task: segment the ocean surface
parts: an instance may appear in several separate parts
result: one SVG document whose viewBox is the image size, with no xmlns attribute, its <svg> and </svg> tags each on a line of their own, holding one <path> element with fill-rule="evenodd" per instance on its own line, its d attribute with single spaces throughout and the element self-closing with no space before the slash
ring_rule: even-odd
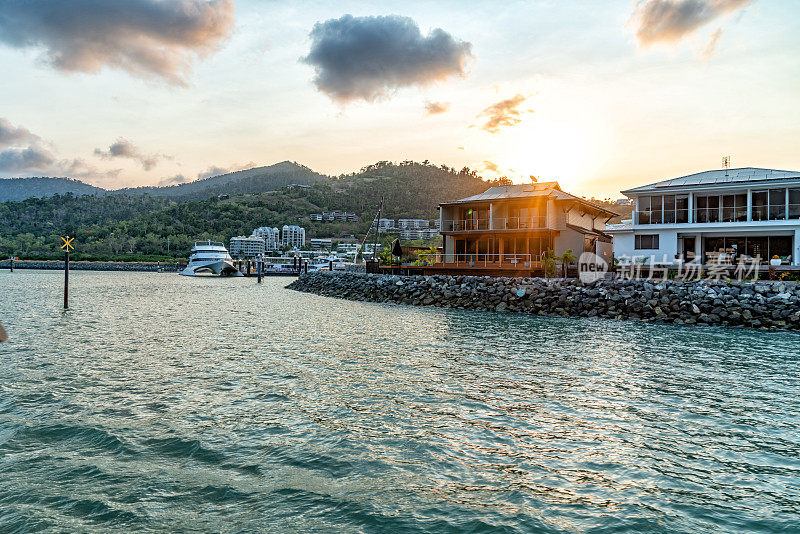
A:
<svg viewBox="0 0 800 534">
<path fill-rule="evenodd" d="M 213 532 L 800 532 L 800 334 L 595 320 L 548 318 L 343 301 L 285 290 L 290 278 L 247 279 L 187 278 L 174 274 L 71 272 L 71 309 L 61 310 L 62 272 L 0 271 L 0 318 L 11 338 L 0 346 L 0 532 L 208 531 Z"/>
</svg>

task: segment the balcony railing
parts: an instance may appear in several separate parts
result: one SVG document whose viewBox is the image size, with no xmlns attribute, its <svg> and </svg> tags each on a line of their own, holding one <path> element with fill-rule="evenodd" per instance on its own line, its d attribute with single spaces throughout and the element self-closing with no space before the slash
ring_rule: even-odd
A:
<svg viewBox="0 0 800 534">
<path fill-rule="evenodd" d="M 463 232 L 487 230 L 513 230 L 542 229 L 546 228 L 546 216 L 535 216 L 531 217 L 515 217 L 484 219 L 446 220 L 442 221 L 443 225 L 442 227 L 444 232 Z"/>
<path fill-rule="evenodd" d="M 419 254 L 419 263 L 424 266 L 431 266 L 439 264 L 443 264 L 448 266 L 465 267 L 495 267 L 518 268 L 536 268 L 541 266 L 541 255 L 535 254 L 447 254 L 438 253 L 427 253 Z"/>
</svg>

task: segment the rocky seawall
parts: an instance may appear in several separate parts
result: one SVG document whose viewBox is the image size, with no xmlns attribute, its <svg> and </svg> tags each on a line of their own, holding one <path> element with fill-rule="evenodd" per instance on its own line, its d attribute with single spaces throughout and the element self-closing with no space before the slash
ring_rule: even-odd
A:
<svg viewBox="0 0 800 534">
<path fill-rule="evenodd" d="M 134 271 L 157 272 L 162 269 L 165 272 L 176 272 L 181 269 L 176 268 L 176 263 L 164 263 L 126 262 L 100 262 L 70 261 L 70 270 L 113 271 Z M 12 263 L 15 269 L 64 270 L 64 261 L 41 261 L 17 260 Z M 0 261 L 0 269 L 10 269 L 10 260 Z M 184 267 L 182 264 L 177 267 Z"/>
<path fill-rule="evenodd" d="M 463 276 L 396 276 L 372 274 L 319 272 L 302 275 L 287 287 L 294 290 L 353 300 L 432 306 L 451 308 L 563 316 L 632 319 L 668 323 L 788 329 L 800 330 L 800 286 L 795 283 L 749 283 L 705 281 L 693 282 L 633 280 L 603 280 L 589 284 L 574 280 L 547 280 L 539 278 L 506 278 Z"/>
</svg>

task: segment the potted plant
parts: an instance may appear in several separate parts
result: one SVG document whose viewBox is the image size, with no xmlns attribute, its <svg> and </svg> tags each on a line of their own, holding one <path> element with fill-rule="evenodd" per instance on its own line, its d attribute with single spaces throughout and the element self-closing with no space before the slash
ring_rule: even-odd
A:
<svg viewBox="0 0 800 534">
<path fill-rule="evenodd" d="M 774 267 L 780 266 L 782 262 L 781 258 L 777 255 L 773 255 L 770 261 L 770 265 Z"/>
</svg>

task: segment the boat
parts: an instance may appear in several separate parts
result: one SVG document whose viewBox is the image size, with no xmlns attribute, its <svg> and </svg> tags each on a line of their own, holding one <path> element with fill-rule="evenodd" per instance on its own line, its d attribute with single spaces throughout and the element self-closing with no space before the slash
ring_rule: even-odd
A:
<svg viewBox="0 0 800 534">
<path fill-rule="evenodd" d="M 194 276 L 208 274 L 223 276 L 244 276 L 236 267 L 227 249 L 223 243 L 213 242 L 210 240 L 206 242 L 195 242 L 191 252 L 189 263 L 185 269 L 178 274 L 186 276 Z"/>
</svg>

